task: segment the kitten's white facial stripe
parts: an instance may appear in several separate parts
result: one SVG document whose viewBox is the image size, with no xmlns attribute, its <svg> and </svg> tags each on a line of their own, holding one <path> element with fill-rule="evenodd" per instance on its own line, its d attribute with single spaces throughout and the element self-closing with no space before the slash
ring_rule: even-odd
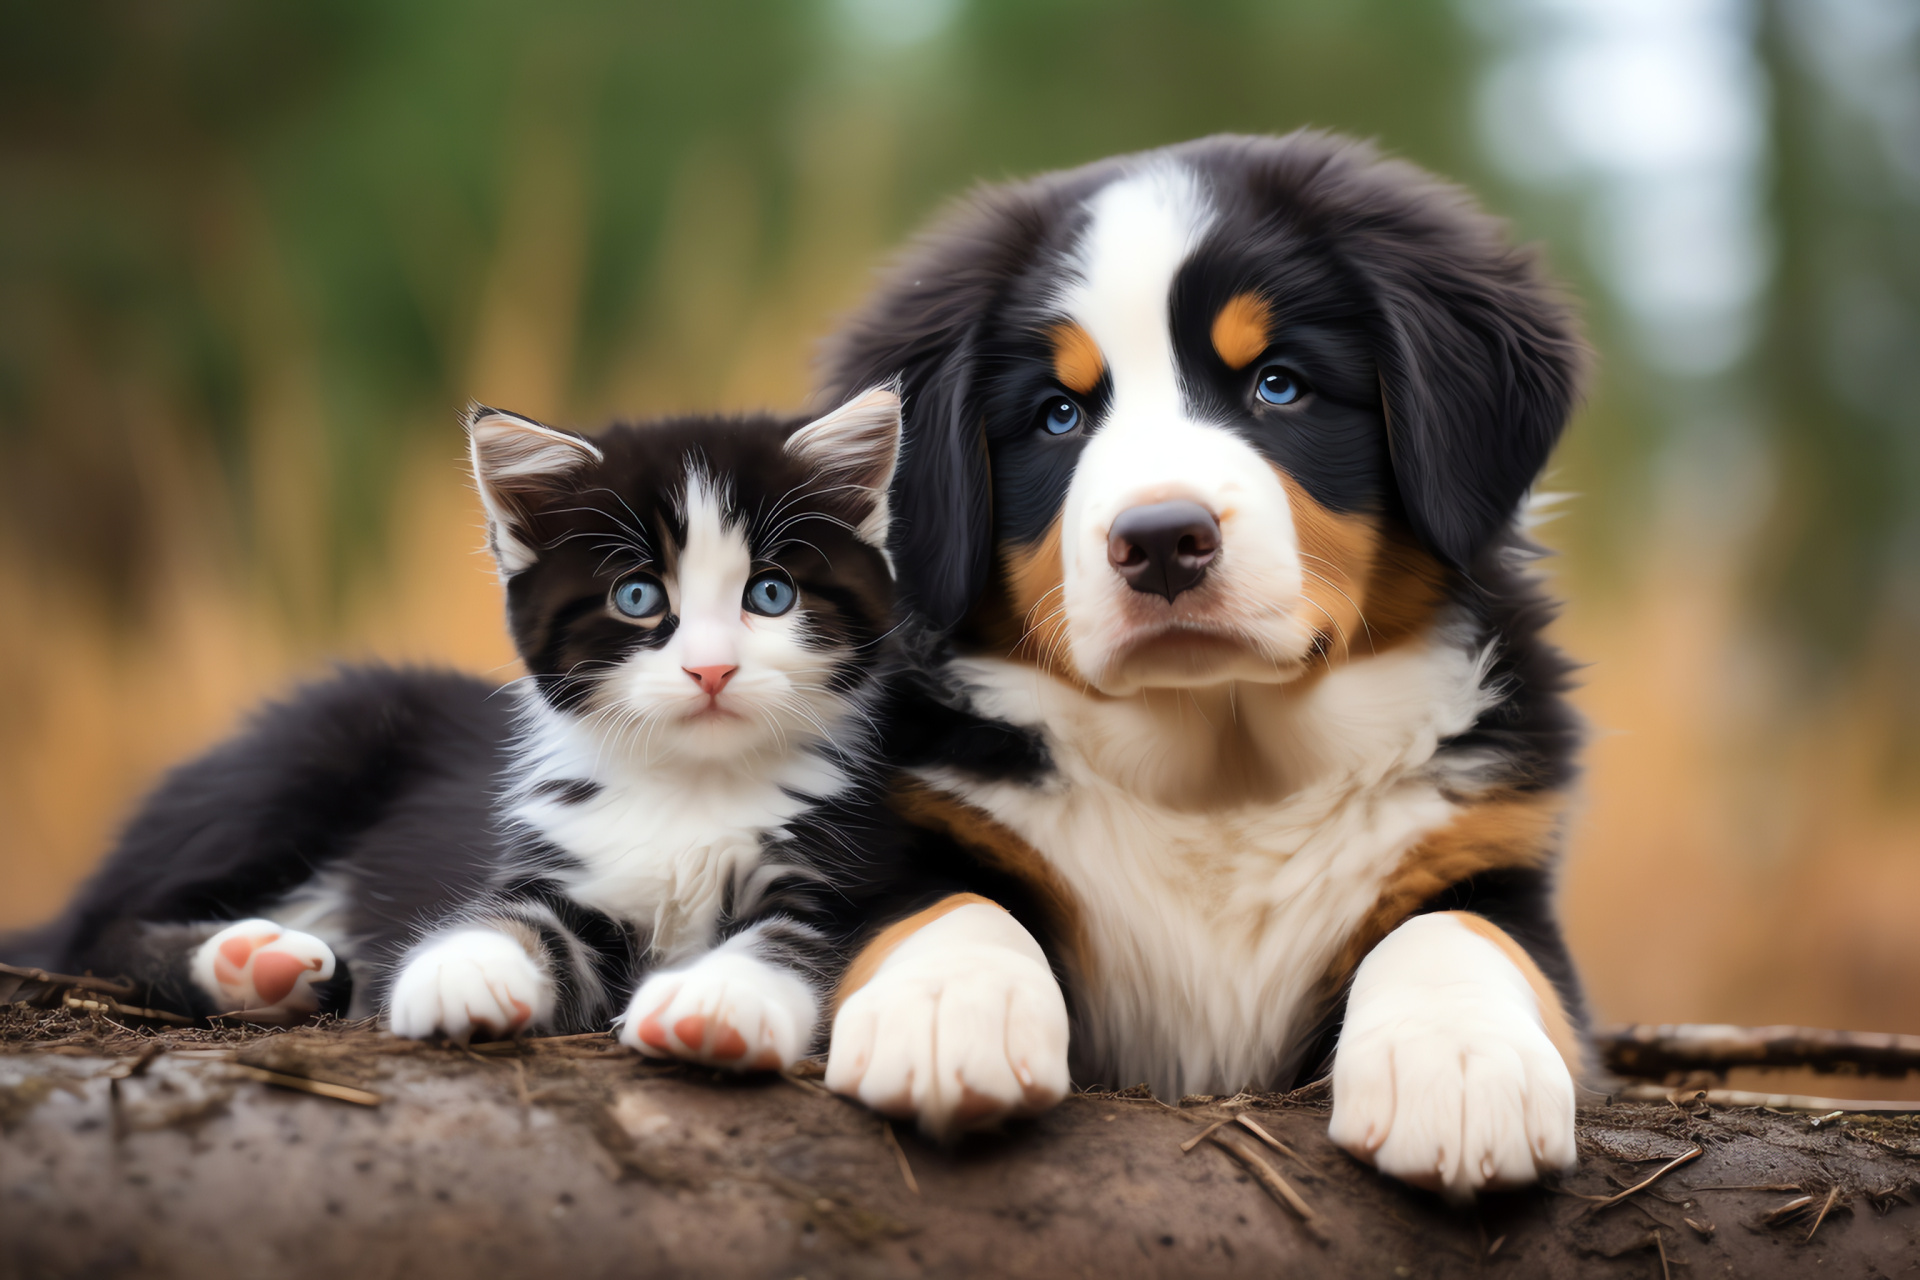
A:
<svg viewBox="0 0 1920 1280">
<path fill-rule="evenodd" d="M 680 665 L 689 669 L 712 665 L 735 666 L 740 660 L 741 600 L 752 569 L 752 555 L 743 525 L 729 519 L 725 495 L 702 469 L 689 466 L 685 500 L 686 542 L 680 550 L 667 587 L 680 623 L 675 642 L 680 651 Z"/>
</svg>

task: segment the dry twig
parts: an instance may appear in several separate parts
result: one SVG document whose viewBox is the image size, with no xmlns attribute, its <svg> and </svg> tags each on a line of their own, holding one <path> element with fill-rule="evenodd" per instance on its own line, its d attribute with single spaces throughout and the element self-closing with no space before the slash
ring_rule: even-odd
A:
<svg viewBox="0 0 1920 1280">
<path fill-rule="evenodd" d="M 904 1182 L 910 1192 L 918 1197 L 921 1193 L 907 1156 L 889 1121 L 883 1119 L 883 1135 L 886 1143 L 892 1151 L 896 1159 Z"/>
<path fill-rule="evenodd" d="M 1204 1128 L 1197 1134 L 1180 1145 L 1180 1150 L 1184 1153 L 1190 1153 L 1196 1146 L 1222 1127 L 1233 1122 L 1232 1118 L 1226 1118 L 1215 1121 Z"/>
<path fill-rule="evenodd" d="M 1837 1201 L 1840 1191 L 1840 1186 L 1836 1183 L 1830 1188 L 1827 1196 L 1805 1238 L 1805 1242 L 1810 1242 L 1822 1223 Z"/>
<path fill-rule="evenodd" d="M 1763 1215 L 1761 1219 L 1762 1223 L 1769 1226 L 1776 1225 L 1785 1219 L 1796 1214 L 1813 1202 L 1812 1195 L 1802 1195 L 1779 1206 Z"/>
<path fill-rule="evenodd" d="M 1239 1161 L 1266 1190 L 1296 1215 L 1310 1235 L 1322 1245 L 1329 1243 L 1329 1237 L 1321 1218 L 1281 1174 L 1251 1148 L 1244 1145 L 1236 1135 L 1213 1132 L 1209 1135 L 1211 1141 Z"/>
<path fill-rule="evenodd" d="M 1310 1173 L 1314 1172 L 1311 1166 L 1294 1150 L 1276 1138 L 1247 1114 L 1241 1113 L 1236 1118 L 1237 1122 L 1274 1150 L 1290 1158 Z"/>
<path fill-rule="evenodd" d="M 1667 1101 L 1677 1106 L 1683 1101 L 1738 1108 L 1763 1107 L 1779 1111 L 1795 1111 L 1821 1113 L 1920 1113 L 1920 1101 L 1885 1101 L 1851 1100 L 1787 1094 L 1766 1094 L 1750 1091 L 1723 1089 L 1673 1089 L 1652 1085 L 1628 1085 L 1612 1096 L 1631 1101 L 1654 1102 Z"/>
<path fill-rule="evenodd" d="M 1600 1197 L 1580 1196 L 1593 1202 L 1589 1212 L 1597 1212 L 1622 1201 L 1651 1185 L 1668 1172 L 1697 1158 L 1704 1154 L 1704 1149 L 1698 1146 L 1670 1161 L 1640 1182 L 1610 1196 Z"/>
<path fill-rule="evenodd" d="M 242 1064 L 234 1063 L 229 1069 L 248 1078 L 270 1085 L 365 1106 L 378 1106 L 383 1099 L 378 1094 L 352 1087 Z"/>
</svg>

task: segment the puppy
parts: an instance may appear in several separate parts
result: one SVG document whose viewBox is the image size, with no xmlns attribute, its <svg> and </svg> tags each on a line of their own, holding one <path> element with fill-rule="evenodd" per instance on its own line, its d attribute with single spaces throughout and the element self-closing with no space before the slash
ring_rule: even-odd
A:
<svg viewBox="0 0 1920 1280">
<path fill-rule="evenodd" d="M 1458 190 L 1352 142 L 1303 132 L 1281 138 L 1219 136 L 980 192 L 919 241 L 829 347 L 822 397 L 896 379 L 906 401 L 904 454 L 894 491 L 896 565 L 915 609 L 950 642 L 943 698 L 1033 740 L 1031 752 L 982 756 L 977 731 L 945 735 L 921 717 L 894 756 L 912 768 L 896 807 L 1022 890 L 1016 902 L 956 897 L 882 932 L 842 983 L 828 1079 L 832 1087 L 942 1133 L 1049 1105 L 1066 1067 L 1081 1085 L 1148 1083 L 1160 1098 L 1290 1087 L 1332 1066 L 1334 1140 L 1388 1173 L 1459 1198 L 1573 1162 L 1574 1082 L 1583 1065 L 1581 997 L 1549 901 L 1580 731 L 1563 698 L 1569 666 L 1541 637 L 1552 610 L 1527 568 L 1523 502 L 1567 421 L 1583 356 L 1572 318 L 1531 260 Z"/>
</svg>

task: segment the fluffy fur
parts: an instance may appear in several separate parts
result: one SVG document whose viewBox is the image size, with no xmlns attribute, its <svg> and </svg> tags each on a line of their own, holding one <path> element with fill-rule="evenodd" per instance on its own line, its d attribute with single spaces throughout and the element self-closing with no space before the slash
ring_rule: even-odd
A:
<svg viewBox="0 0 1920 1280">
<path fill-rule="evenodd" d="M 1458 191 L 1355 144 L 1299 133 L 1284 139 L 1218 137 L 979 193 L 917 244 L 829 350 L 825 394 L 896 378 L 906 398 L 906 446 L 894 493 L 896 562 L 911 603 L 951 644 L 944 697 L 964 731 L 915 728 L 899 752 L 918 780 L 896 803 L 919 824 L 1025 887 L 1008 909 L 1046 950 L 1071 1008 L 1073 1079 L 1122 1086 L 1147 1081 L 1161 1097 L 1287 1086 L 1325 1069 L 1355 970 L 1386 940 L 1370 991 L 1451 966 L 1501 1014 L 1462 1020 L 1492 1059 L 1559 1063 L 1551 1088 L 1522 1072 L 1467 1091 L 1467 1133 L 1546 1127 L 1532 1151 L 1540 1168 L 1569 1159 L 1575 1040 L 1548 1029 L 1580 1024 L 1578 989 L 1549 909 L 1550 871 L 1578 730 L 1561 697 L 1567 665 L 1538 635 L 1550 611 L 1529 576 L 1516 512 L 1569 415 L 1581 352 L 1569 316 L 1526 257 Z M 1336 1080 L 1398 1078 L 1419 1104 L 1383 1121 L 1352 1085 L 1336 1098 L 1337 1129 L 1363 1157 L 1456 1194 L 1517 1178 L 1507 1147 L 1492 1162 L 1461 1158 L 1458 1123 L 1413 1111 L 1460 1106 L 1450 1049 L 1401 1019 L 1369 1012 L 1368 1035 L 1340 1039 Z M 898 1010 L 877 1032 L 859 1031 L 864 1076 L 835 1062 L 836 1087 L 868 1096 L 867 1077 L 925 1057 L 922 1019 Z M 1513 947 L 1476 950 L 1415 917 L 1455 911 Z M 1025 762 L 988 751 L 973 714 L 1023 732 L 1034 746 Z"/>
<path fill-rule="evenodd" d="M 505 693 L 453 674 L 352 670 L 262 712 L 246 732 L 172 775 L 154 794 L 105 865 L 42 939 L 45 958 L 63 968 L 127 973 L 148 983 L 147 1003 L 183 1011 L 287 1019 L 323 1008 L 366 1015 L 386 1004 L 395 1031 L 414 1036 L 596 1029 L 618 1018 L 635 1049 L 743 1068 L 785 1065 L 812 1048 L 826 1000 L 851 941 L 870 915 L 893 915 L 958 882 L 925 878 L 884 805 L 875 718 L 901 666 L 884 534 L 899 431 L 897 397 L 875 390 L 814 421 L 692 419 L 612 428 L 588 438 L 487 408 L 469 415 L 474 467 L 527 681 Z"/>
</svg>

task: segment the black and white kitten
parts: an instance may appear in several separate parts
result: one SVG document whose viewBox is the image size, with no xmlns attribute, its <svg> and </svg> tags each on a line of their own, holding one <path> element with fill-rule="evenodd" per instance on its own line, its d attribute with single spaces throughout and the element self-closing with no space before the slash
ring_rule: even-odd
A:
<svg viewBox="0 0 1920 1280">
<path fill-rule="evenodd" d="M 623 1040 L 641 1051 L 745 1068 L 786 1065 L 815 1046 L 826 999 L 855 933 L 944 887 L 913 861 L 884 805 L 874 719 L 896 659 L 887 498 L 900 438 L 898 398 L 875 389 L 816 421 L 679 419 L 579 435 L 485 408 L 468 415 L 472 456 L 517 647 L 531 675 L 510 693 L 446 672 L 352 669 L 263 712 L 244 733 L 169 775 L 31 958 L 66 969 L 128 974 L 146 983 L 149 1003 L 197 1015 L 240 1010 L 259 1020 L 295 1018 L 325 1007 L 364 1016 L 385 1006 L 395 1032 L 410 1036 L 600 1029 L 618 1016 Z"/>
</svg>

